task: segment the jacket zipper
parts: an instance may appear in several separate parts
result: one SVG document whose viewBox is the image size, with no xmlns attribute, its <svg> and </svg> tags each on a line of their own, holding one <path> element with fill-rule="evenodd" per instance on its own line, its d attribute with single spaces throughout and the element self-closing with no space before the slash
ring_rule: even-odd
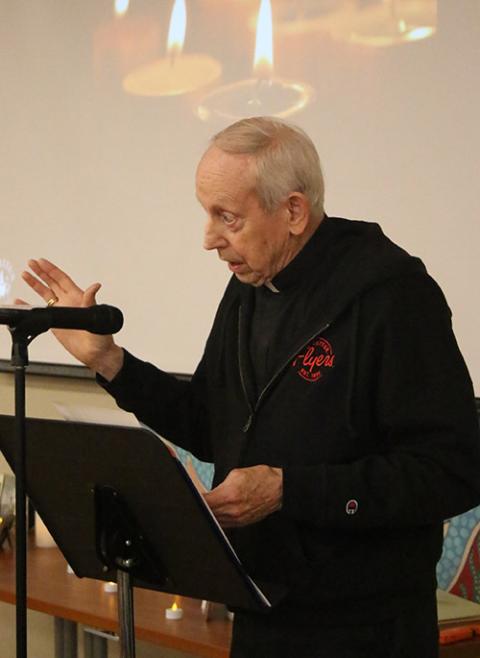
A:
<svg viewBox="0 0 480 658">
<path fill-rule="evenodd" d="M 252 422 L 254 413 L 254 410 L 250 402 L 245 383 L 244 375 L 242 366 L 241 347 L 241 328 L 242 308 L 240 305 L 239 309 L 238 320 L 238 361 L 240 377 L 242 387 L 245 399 L 247 403 L 249 411 L 249 415 L 245 424 L 242 428 L 242 430 L 244 433 L 248 432 Z"/>
<path fill-rule="evenodd" d="M 239 309 L 238 339 L 239 361 L 240 379 L 247 404 L 250 412 L 246 422 L 242 429 L 243 433 L 247 433 L 251 426 L 255 414 L 259 407 L 263 397 L 275 381 L 280 375 L 289 363 L 298 353 L 302 348 L 319 334 L 324 332 L 330 326 L 330 322 L 326 324 L 314 333 L 308 338 L 292 353 L 290 355 L 275 372 L 260 393 L 254 407 L 252 407 L 247 394 L 241 362 L 240 352 L 241 348 L 240 329 L 241 331 L 241 306 Z"/>
</svg>

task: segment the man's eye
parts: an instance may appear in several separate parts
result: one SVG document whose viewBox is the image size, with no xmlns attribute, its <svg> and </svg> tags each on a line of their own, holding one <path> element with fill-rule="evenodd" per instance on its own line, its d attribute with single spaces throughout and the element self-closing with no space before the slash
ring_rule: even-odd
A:
<svg viewBox="0 0 480 658">
<path fill-rule="evenodd" d="M 227 225 L 232 225 L 235 221 L 236 220 L 235 216 L 229 213 L 222 213 L 221 218 L 222 216 L 222 221 Z"/>
</svg>

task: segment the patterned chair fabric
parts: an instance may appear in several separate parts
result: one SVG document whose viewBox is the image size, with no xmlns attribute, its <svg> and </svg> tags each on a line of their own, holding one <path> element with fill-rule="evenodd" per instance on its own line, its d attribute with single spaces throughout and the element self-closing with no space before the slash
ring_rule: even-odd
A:
<svg viewBox="0 0 480 658">
<path fill-rule="evenodd" d="M 437 566 L 437 578 L 439 588 L 475 602 L 480 603 L 480 506 L 454 518 L 444 525 L 444 542 L 442 556 Z"/>
<path fill-rule="evenodd" d="M 442 556 L 437 566 L 437 578 L 439 588 L 480 604 L 480 506 L 469 511 L 447 521 L 444 526 L 444 540 Z M 476 402 L 480 426 L 480 399 L 477 398 Z"/>
</svg>

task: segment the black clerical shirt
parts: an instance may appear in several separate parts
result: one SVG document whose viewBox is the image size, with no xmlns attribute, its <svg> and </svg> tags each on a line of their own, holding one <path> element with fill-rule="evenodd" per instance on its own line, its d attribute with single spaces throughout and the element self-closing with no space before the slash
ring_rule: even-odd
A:
<svg viewBox="0 0 480 658">
<path fill-rule="evenodd" d="M 254 289 L 249 342 L 251 364 L 255 379 L 258 396 L 279 367 L 289 347 L 288 340 L 300 330 L 304 319 L 295 309 L 299 289 L 308 282 L 310 271 L 319 266 L 318 251 L 318 243 L 328 231 L 328 218 L 326 217 L 306 244 L 290 263 L 274 277 L 269 287 L 265 285 Z"/>
</svg>

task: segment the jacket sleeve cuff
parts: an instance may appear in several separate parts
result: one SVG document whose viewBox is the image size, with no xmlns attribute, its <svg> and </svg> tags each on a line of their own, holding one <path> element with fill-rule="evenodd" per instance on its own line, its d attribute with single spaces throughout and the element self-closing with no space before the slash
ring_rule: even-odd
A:
<svg viewBox="0 0 480 658">
<path fill-rule="evenodd" d="M 97 372 L 96 375 L 96 382 L 109 393 L 114 397 L 116 392 L 122 389 L 129 380 L 131 380 L 131 372 L 137 359 L 130 354 L 127 350 L 123 349 L 124 355 L 124 359 L 122 367 L 113 379 L 109 381 Z"/>
<path fill-rule="evenodd" d="M 157 368 L 151 364 L 143 361 L 134 356 L 124 349 L 124 362 L 122 368 L 110 382 L 97 373 L 96 380 L 116 401 L 119 406 L 130 411 L 143 413 L 147 410 L 155 409 L 159 399 L 163 398 L 168 399 L 176 396 L 181 385 L 175 377 Z M 152 399 L 152 388 L 157 393 L 156 397 Z"/>
</svg>

